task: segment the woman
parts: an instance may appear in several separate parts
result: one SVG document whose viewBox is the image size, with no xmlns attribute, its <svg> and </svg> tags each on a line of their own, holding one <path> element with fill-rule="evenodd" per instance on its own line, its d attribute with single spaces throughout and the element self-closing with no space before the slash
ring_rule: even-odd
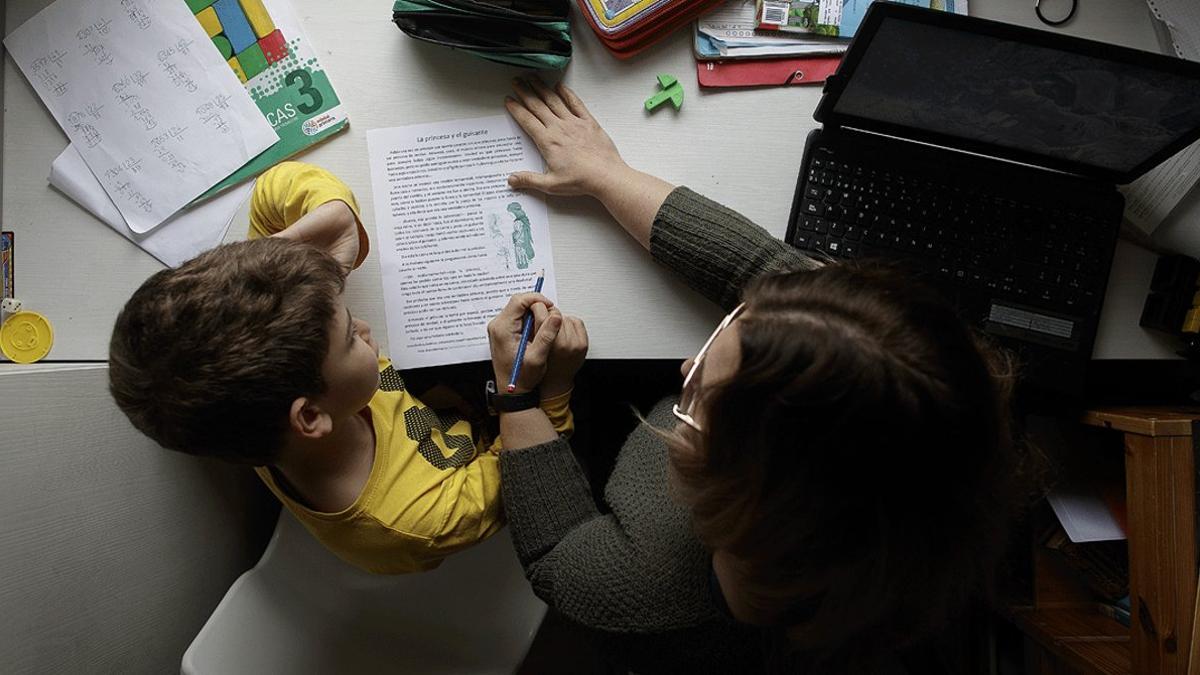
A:
<svg viewBox="0 0 1200 675">
<path fill-rule="evenodd" d="M 547 172 L 513 174 L 510 185 L 560 195 L 592 195 L 659 261 L 730 313 L 695 357 L 684 363 L 685 381 L 678 402 L 661 402 L 623 445 L 605 491 L 606 513 L 597 509 L 572 451 L 537 408 L 501 415 L 503 494 L 515 546 L 536 593 L 570 620 L 588 627 L 625 666 L 642 675 L 659 672 L 887 672 L 905 647 L 937 631 L 988 580 L 1003 545 L 1016 487 L 1014 454 L 1008 427 L 1008 378 L 1003 359 L 980 343 L 936 293 L 886 266 L 821 264 L 788 247 L 738 214 L 688 190 L 631 169 L 573 91 L 520 81 L 505 106 L 543 152 Z M 531 306 L 541 327 L 525 359 L 530 389 L 544 369 L 569 368 L 587 346 L 582 324 L 561 314 L 539 295 L 517 296 L 489 327 L 497 377 L 509 372 L 524 310 Z"/>
</svg>

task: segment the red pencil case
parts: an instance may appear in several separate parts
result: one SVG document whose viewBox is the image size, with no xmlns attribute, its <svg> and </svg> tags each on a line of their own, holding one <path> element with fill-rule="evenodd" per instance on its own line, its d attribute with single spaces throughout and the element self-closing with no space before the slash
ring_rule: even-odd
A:
<svg viewBox="0 0 1200 675">
<path fill-rule="evenodd" d="M 582 14 L 601 42 L 616 58 L 626 59 L 644 50 L 686 24 L 701 14 L 724 1 L 722 0 L 681 0 L 677 2 L 670 2 L 620 31 L 606 33 L 592 14 L 587 0 L 577 0 Z"/>
</svg>

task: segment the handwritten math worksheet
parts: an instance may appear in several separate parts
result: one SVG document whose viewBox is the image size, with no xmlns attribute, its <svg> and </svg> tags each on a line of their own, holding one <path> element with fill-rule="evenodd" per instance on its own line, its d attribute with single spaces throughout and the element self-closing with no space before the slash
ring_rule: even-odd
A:
<svg viewBox="0 0 1200 675">
<path fill-rule="evenodd" d="M 279 139 L 182 0 L 58 0 L 11 33 L 4 42 L 17 64 L 135 233 L 146 233 Z"/>
</svg>

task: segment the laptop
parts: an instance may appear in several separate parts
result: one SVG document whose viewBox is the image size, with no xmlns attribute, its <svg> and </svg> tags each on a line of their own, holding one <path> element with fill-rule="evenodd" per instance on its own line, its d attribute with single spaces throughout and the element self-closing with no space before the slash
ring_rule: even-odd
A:
<svg viewBox="0 0 1200 675">
<path fill-rule="evenodd" d="M 1020 355 L 1024 383 L 1041 392 L 1080 394 L 1084 386 L 1124 206 L 1118 185 L 1130 182 L 1200 137 L 1200 63 L 959 15 L 886 2 L 873 2 L 838 71 L 827 80 L 814 118 L 823 125 L 808 135 L 785 240 L 801 249 L 844 259 L 899 258 L 945 292 L 965 319 Z"/>
</svg>

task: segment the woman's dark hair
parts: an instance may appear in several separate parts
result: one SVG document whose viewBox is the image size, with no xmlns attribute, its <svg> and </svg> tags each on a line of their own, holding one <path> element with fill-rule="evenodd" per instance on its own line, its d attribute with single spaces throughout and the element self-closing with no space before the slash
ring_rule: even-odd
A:
<svg viewBox="0 0 1200 675">
<path fill-rule="evenodd" d="M 735 376 L 701 392 L 706 433 L 683 430 L 670 435 L 671 463 L 701 541 L 734 559 L 741 601 L 763 622 L 786 625 L 790 646 L 820 659 L 849 663 L 869 657 L 871 646 L 897 650 L 932 633 L 975 592 L 985 590 L 1006 543 L 1009 517 L 1023 496 L 1010 426 L 1009 398 L 1013 374 L 1009 358 L 974 335 L 938 292 L 890 266 L 838 263 L 818 270 L 763 276 L 744 291 L 746 309 L 738 324 L 742 357 Z"/>
</svg>

